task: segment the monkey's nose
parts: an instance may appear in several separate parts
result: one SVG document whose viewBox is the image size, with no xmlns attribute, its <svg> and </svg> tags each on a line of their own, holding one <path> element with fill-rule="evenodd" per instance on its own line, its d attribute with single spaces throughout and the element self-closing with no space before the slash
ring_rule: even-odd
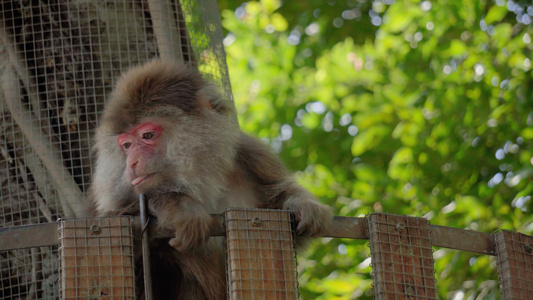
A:
<svg viewBox="0 0 533 300">
<path fill-rule="evenodd" d="M 138 160 L 130 164 L 130 169 L 134 170 L 137 166 L 139 162 Z"/>
</svg>

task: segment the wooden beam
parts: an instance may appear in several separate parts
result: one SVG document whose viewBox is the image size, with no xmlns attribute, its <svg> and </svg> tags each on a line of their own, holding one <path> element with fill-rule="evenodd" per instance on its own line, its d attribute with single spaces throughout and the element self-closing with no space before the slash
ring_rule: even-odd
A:
<svg viewBox="0 0 533 300">
<path fill-rule="evenodd" d="M 443 226 L 434 225 L 430 225 L 430 235 L 433 246 L 489 255 L 495 255 L 496 253 L 492 234 Z M 0 251 L 43 246 L 57 245 L 57 224 L 53 223 L 47 223 L 45 224 L 40 224 L 7 228 L 0 228 Z M 323 237 L 361 239 L 368 239 L 366 218 L 334 216 L 333 226 Z M 223 214 L 215 214 L 212 226 L 212 236 L 225 236 L 224 219 Z M 154 222 L 150 229 L 150 236 L 155 237 L 160 235 L 155 229 Z M 135 217 L 134 228 L 140 232 L 140 225 L 139 218 Z"/>
</svg>

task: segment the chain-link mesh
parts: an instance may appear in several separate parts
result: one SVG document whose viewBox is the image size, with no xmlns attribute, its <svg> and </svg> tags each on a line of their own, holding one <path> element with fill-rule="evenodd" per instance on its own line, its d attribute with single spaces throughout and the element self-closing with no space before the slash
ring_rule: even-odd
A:
<svg viewBox="0 0 533 300">
<path fill-rule="evenodd" d="M 420 218 L 379 213 L 369 215 L 368 220 L 369 244 L 371 251 L 372 269 L 376 299 L 436 299 L 436 292 L 429 223 L 426 219 Z"/>
<path fill-rule="evenodd" d="M 196 67 L 215 83 L 219 84 L 227 97 L 231 97 L 223 47 L 219 13 L 215 0 L 32 0 L 2 0 L 0 7 L 0 227 L 6 227 L 55 221 L 60 217 L 83 216 L 84 194 L 89 185 L 92 171 L 91 136 L 105 105 L 106 99 L 119 75 L 131 66 L 142 63 L 165 53 Z M 51 298 L 42 293 L 46 282 L 54 282 L 57 272 L 42 273 L 40 281 L 30 281 L 31 274 L 48 259 L 57 262 L 57 251 L 50 249 L 44 254 L 39 249 L 0 252 L 2 267 L 0 275 L 0 294 L 14 299 L 25 298 Z"/>
<path fill-rule="evenodd" d="M 225 212 L 227 264 L 228 299 L 298 299 L 298 286 L 293 235 L 291 224 L 291 216 L 288 211 L 272 210 L 230 209 Z"/>
</svg>

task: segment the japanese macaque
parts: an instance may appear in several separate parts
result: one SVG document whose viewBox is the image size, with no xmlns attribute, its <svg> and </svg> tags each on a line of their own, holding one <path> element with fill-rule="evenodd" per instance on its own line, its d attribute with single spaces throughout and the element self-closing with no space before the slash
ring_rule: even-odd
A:
<svg viewBox="0 0 533 300">
<path fill-rule="evenodd" d="M 138 215 L 138 194 L 147 194 L 149 214 L 156 219 L 158 230 L 168 233 L 169 238 L 151 240 L 152 275 L 155 299 L 226 299 L 224 251 L 221 239 L 210 238 L 211 213 L 222 213 L 227 207 L 247 207 L 291 210 L 295 215 L 297 244 L 300 237 L 321 235 L 332 221 L 332 209 L 314 200 L 312 195 L 295 182 L 288 171 L 266 145 L 242 132 L 238 126 L 231 101 L 223 97 L 195 71 L 189 69 L 181 63 L 156 60 L 132 69 L 121 77 L 108 103 L 96 132 L 95 145 L 96 165 L 89 196 L 95 216 Z"/>
</svg>

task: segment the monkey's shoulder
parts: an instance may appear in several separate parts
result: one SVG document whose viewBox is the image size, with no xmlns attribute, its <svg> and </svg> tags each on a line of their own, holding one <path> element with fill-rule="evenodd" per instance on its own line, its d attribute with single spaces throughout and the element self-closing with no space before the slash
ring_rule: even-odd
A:
<svg viewBox="0 0 533 300">
<path fill-rule="evenodd" d="M 237 144 L 236 155 L 236 164 L 252 176 L 256 176 L 260 179 L 265 179 L 269 178 L 276 179 L 276 177 L 287 177 L 289 173 L 281 161 L 272 150 L 268 144 L 252 136 L 242 133 Z"/>
</svg>

